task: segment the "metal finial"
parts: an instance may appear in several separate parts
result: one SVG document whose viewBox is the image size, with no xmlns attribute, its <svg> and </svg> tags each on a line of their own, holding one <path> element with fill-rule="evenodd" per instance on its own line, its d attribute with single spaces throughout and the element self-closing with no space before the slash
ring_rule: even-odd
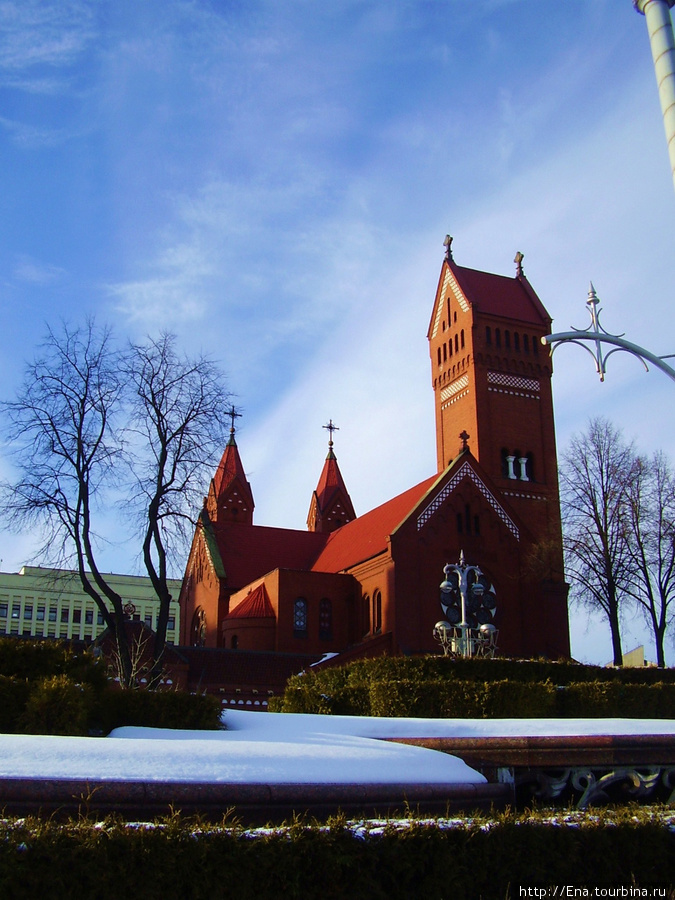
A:
<svg viewBox="0 0 675 900">
<path fill-rule="evenodd" d="M 616 335 L 607 332 L 600 322 L 601 307 L 593 284 L 591 281 L 586 304 L 591 320 L 591 327 L 585 330 L 572 327 L 571 331 L 546 335 L 541 339 L 543 343 L 551 345 L 551 354 L 561 343 L 573 343 L 584 347 L 594 360 L 600 380 L 604 381 L 607 359 L 615 352 L 625 351 L 639 359 L 647 371 L 649 361 L 675 381 L 675 370 L 664 361 L 673 358 L 675 354 L 657 356 L 646 349 L 624 339 L 624 333 Z M 614 347 L 608 352 L 604 353 L 603 344 L 609 344 Z"/>
<path fill-rule="evenodd" d="M 517 276 L 523 276 L 524 274 L 522 263 L 524 256 L 523 252 L 518 251 L 515 256 L 514 261 L 516 264 L 516 272 Z"/>
<path fill-rule="evenodd" d="M 453 262 L 452 246 L 453 238 L 447 233 L 443 243 L 446 250 L 445 255 L 445 259 L 449 262 Z"/>
<path fill-rule="evenodd" d="M 331 451 L 333 447 L 333 442 L 332 438 L 333 436 L 333 432 L 339 430 L 339 428 L 333 424 L 332 419 L 330 419 L 328 424 L 321 426 L 325 429 L 329 431 L 329 441 L 328 446 Z"/>
<path fill-rule="evenodd" d="M 464 430 L 458 435 L 462 442 L 461 451 L 468 450 L 468 442 L 470 435 Z"/>
<path fill-rule="evenodd" d="M 233 437 L 235 433 L 235 419 L 241 417 L 241 413 L 238 413 L 233 404 L 227 414 L 231 418 L 231 422 L 230 435 Z"/>
</svg>

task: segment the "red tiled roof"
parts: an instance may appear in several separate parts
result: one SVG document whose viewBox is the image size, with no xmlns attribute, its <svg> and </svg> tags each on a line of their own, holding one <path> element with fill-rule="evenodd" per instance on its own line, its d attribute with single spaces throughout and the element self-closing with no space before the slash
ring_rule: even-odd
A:
<svg viewBox="0 0 675 900">
<path fill-rule="evenodd" d="M 244 524 L 219 523 L 212 526 L 224 568 L 227 587 L 231 590 L 238 590 L 258 578 L 277 568 L 309 570 L 313 561 L 322 549 L 329 535 L 322 533 Z"/>
<path fill-rule="evenodd" d="M 274 618 L 275 614 L 266 589 L 263 582 L 249 594 L 231 611 L 226 618 Z"/>
<path fill-rule="evenodd" d="M 406 517 L 430 488 L 439 476 L 434 475 L 424 481 L 378 507 L 346 524 L 328 536 L 328 540 L 311 567 L 313 571 L 338 572 L 385 551 L 387 544 L 387 538 Z"/>
<path fill-rule="evenodd" d="M 214 486 L 216 497 L 219 497 L 221 493 L 229 487 L 235 479 L 239 479 L 243 488 L 247 490 L 248 484 L 235 440 L 231 437 L 226 447 L 213 479 Z"/>
<path fill-rule="evenodd" d="M 317 497 L 319 504 L 321 510 L 325 509 L 328 502 L 335 493 L 340 490 L 347 494 L 347 491 L 334 453 L 330 451 L 326 458 L 324 465 L 316 490 Z"/>
<path fill-rule="evenodd" d="M 542 303 L 524 276 L 513 278 L 484 272 L 464 267 L 451 263 L 449 266 L 468 301 L 481 312 L 512 319 L 547 328 L 552 321 Z"/>
</svg>

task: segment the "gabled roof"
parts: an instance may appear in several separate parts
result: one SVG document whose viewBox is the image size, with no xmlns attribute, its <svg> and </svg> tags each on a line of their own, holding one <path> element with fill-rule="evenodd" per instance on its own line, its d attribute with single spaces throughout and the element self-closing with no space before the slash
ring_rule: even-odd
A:
<svg viewBox="0 0 675 900">
<path fill-rule="evenodd" d="M 457 265 L 452 261 L 445 260 L 441 272 L 437 294 L 429 330 L 430 335 L 434 327 L 439 299 L 448 284 L 444 296 L 448 293 L 456 297 L 461 304 L 467 302 L 478 311 L 485 314 L 497 316 L 548 329 L 551 323 L 551 318 L 524 274 L 513 278 L 489 273 Z"/>
<path fill-rule="evenodd" d="M 329 450 L 315 491 L 311 501 L 307 519 L 308 528 L 313 531 L 327 532 L 336 530 L 341 525 L 356 518 L 354 508 L 340 471 L 336 456 L 332 450 L 332 440 L 329 444 Z"/>
<path fill-rule="evenodd" d="M 329 535 L 322 533 L 227 522 L 208 524 L 217 545 L 225 574 L 225 582 L 229 590 L 238 590 L 260 577 L 277 568 L 309 570 L 313 561 L 322 549 Z"/>
<path fill-rule="evenodd" d="M 250 505 L 253 506 L 253 497 L 241 460 L 236 442 L 233 433 L 231 435 L 213 479 L 213 487 L 216 499 L 220 499 L 237 480 L 240 484 L 241 489 Z"/>
<path fill-rule="evenodd" d="M 261 583 L 236 606 L 226 617 L 230 619 L 235 618 L 275 618 L 275 614 L 266 589 L 264 583 Z"/>
<path fill-rule="evenodd" d="M 348 497 L 348 493 L 338 465 L 337 459 L 331 448 L 328 453 L 324 465 L 316 490 L 317 499 L 321 510 L 325 509 L 335 494 L 341 492 Z"/>
<path fill-rule="evenodd" d="M 438 478 L 437 474 L 422 482 L 367 513 L 355 519 L 329 535 L 325 547 L 318 555 L 312 566 L 312 571 L 339 572 L 386 550 L 388 537 L 417 504 Z"/>
</svg>

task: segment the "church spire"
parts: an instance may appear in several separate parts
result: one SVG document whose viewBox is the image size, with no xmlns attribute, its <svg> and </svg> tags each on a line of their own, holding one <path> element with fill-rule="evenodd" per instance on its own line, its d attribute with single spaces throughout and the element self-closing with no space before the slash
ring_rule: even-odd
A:
<svg viewBox="0 0 675 900">
<path fill-rule="evenodd" d="M 331 418 L 328 424 L 323 426 L 329 433 L 328 451 L 317 487 L 313 494 L 307 520 L 308 530 L 316 532 L 332 532 L 356 517 L 351 499 L 344 483 L 333 448 L 333 432 L 340 429 L 334 425 Z"/>
<path fill-rule="evenodd" d="M 206 503 L 207 511 L 212 521 L 223 522 L 237 522 L 252 525 L 254 504 L 252 492 L 242 464 L 235 438 L 235 419 L 241 416 L 232 405 L 227 414 L 231 419 L 230 436 L 222 457 L 211 483 Z"/>
</svg>

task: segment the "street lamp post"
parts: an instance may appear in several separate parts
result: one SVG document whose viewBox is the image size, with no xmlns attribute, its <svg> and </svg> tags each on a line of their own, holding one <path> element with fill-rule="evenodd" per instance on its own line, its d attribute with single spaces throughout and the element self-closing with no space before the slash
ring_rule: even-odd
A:
<svg viewBox="0 0 675 900">
<path fill-rule="evenodd" d="M 448 620 L 439 621 L 434 628 L 434 636 L 441 644 L 446 655 L 451 653 L 467 658 L 477 655 L 493 654 L 496 647 L 497 632 L 492 622 L 495 613 L 496 605 L 494 589 L 478 566 L 467 565 L 462 550 L 458 564 L 444 566 L 444 579 L 440 586 L 442 608 Z"/>
<path fill-rule="evenodd" d="M 585 330 L 573 328 L 572 331 L 547 335 L 541 338 L 542 344 L 551 346 L 551 355 L 561 343 L 574 343 L 584 347 L 594 359 L 600 380 L 604 381 L 607 360 L 614 352 L 625 351 L 639 359 L 648 371 L 647 360 L 675 381 L 675 370 L 664 361 L 673 358 L 674 354 L 658 356 L 643 348 L 624 339 L 622 335 L 614 335 L 607 332 L 600 323 L 600 315 L 601 309 L 598 305 L 599 301 L 592 283 L 591 284 L 586 305 L 591 318 L 591 327 Z M 605 354 L 602 344 L 611 344 L 614 348 Z"/>
</svg>

